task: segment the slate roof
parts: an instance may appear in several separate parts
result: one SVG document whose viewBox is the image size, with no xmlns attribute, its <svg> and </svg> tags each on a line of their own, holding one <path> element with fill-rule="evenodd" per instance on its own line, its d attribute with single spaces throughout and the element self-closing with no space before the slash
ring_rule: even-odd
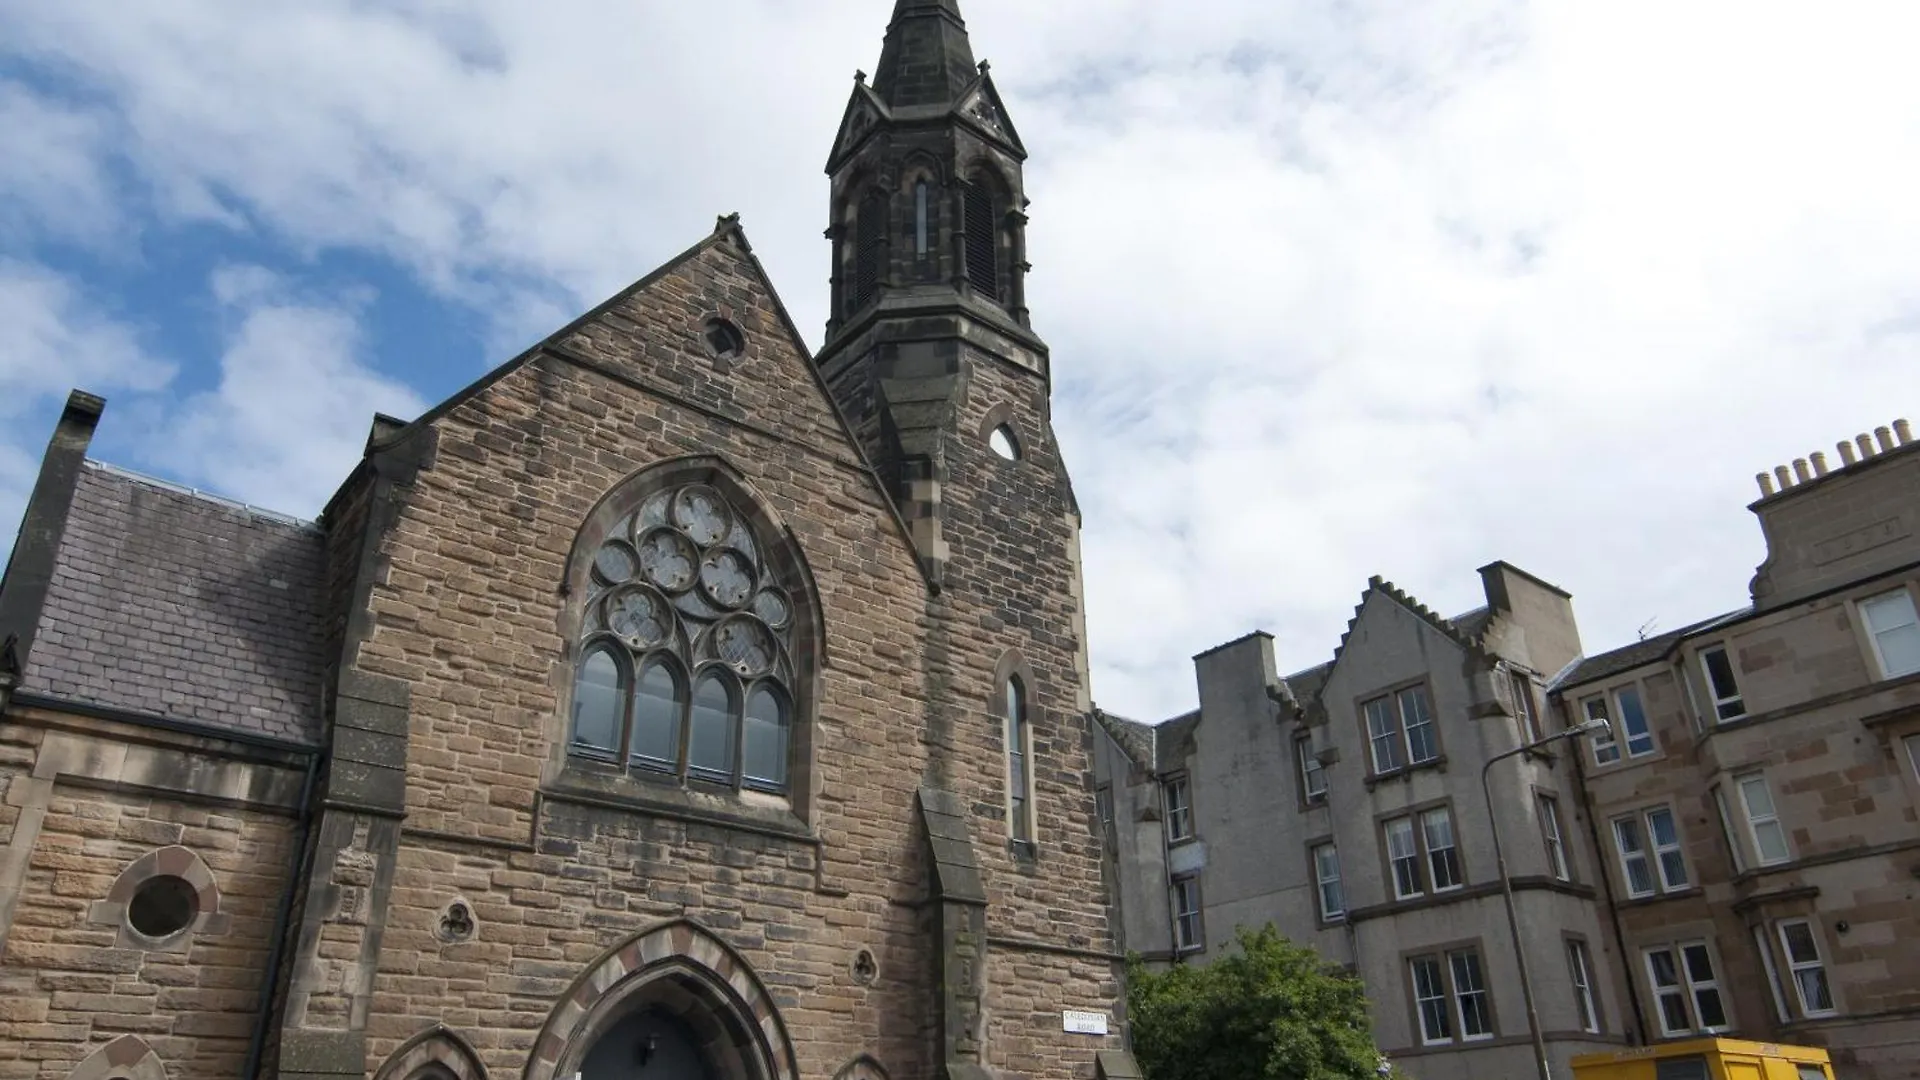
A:
<svg viewBox="0 0 1920 1080">
<path fill-rule="evenodd" d="M 1140 766 L 1151 768 L 1154 756 L 1155 729 L 1152 725 L 1128 719 L 1096 709 L 1095 716 L 1097 720 L 1133 762 Z"/>
<path fill-rule="evenodd" d="M 1458 629 L 1460 633 L 1469 639 L 1476 641 L 1481 639 L 1492 619 L 1493 613 L 1489 607 L 1483 606 L 1446 620 Z"/>
<path fill-rule="evenodd" d="M 312 744 L 319 740 L 321 724 L 323 535 L 316 527 L 89 462 L 81 471 L 21 691 Z"/>
<path fill-rule="evenodd" d="M 1557 691 L 1608 677 L 1654 661 L 1665 655 L 1681 639 L 1747 616 L 1752 611 L 1749 606 L 1720 615 L 1595 656 L 1582 659 L 1555 680 L 1551 689 Z"/>
<path fill-rule="evenodd" d="M 1193 734 L 1201 721 L 1201 713 L 1197 709 L 1158 724 L 1155 742 L 1155 768 L 1160 772 L 1180 767 L 1194 751 Z"/>
<path fill-rule="evenodd" d="M 1303 706 L 1315 699 L 1323 688 L 1333 667 L 1332 660 L 1284 677 L 1283 682 L 1296 701 Z"/>
<path fill-rule="evenodd" d="M 1195 710 L 1158 723 L 1146 723 L 1128 719 L 1097 709 L 1094 716 L 1136 764 L 1156 772 L 1166 771 L 1180 767 L 1193 751 L 1192 735 L 1201 718 L 1200 710 Z"/>
</svg>

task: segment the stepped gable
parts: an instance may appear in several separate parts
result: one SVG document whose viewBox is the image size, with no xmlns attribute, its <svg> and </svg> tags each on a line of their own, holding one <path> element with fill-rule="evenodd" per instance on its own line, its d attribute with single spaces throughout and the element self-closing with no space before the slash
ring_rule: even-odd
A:
<svg viewBox="0 0 1920 1080">
<path fill-rule="evenodd" d="M 1490 619 L 1484 609 L 1478 609 L 1461 617 L 1465 624 L 1439 615 L 1408 593 L 1381 576 L 1375 575 L 1369 578 L 1369 586 L 1360 599 L 1328 667 L 1328 671 L 1337 664 L 1358 621 L 1370 594 L 1377 591 L 1389 597 L 1471 653 L 1483 652 L 1482 636 Z"/>
</svg>

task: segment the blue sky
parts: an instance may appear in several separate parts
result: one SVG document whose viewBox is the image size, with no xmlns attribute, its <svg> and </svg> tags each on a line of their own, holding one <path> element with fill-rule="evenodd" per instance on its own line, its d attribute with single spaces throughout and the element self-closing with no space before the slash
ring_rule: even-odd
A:
<svg viewBox="0 0 1920 1080">
<path fill-rule="evenodd" d="M 1257 627 L 1275 634 L 1283 670 L 1321 662 L 1336 643 L 1369 574 L 1381 573 L 1447 613 L 1478 606 L 1477 565 L 1503 557 L 1572 590 L 1589 652 L 1739 605 L 1763 549 L 1747 505 L 1755 473 L 1920 409 L 1920 199 L 1920 85 L 1905 73 L 1920 13 L 1887 3 L 1619 3 L 1198 0 L 964 0 L 972 32 L 1029 147 L 1033 321 L 1055 350 L 1056 424 L 1082 501 L 1094 695 L 1109 710 L 1156 718 L 1191 704 L 1191 654 Z M 888 0 L 553 0 L 261 0 L 253 3 L 0 0 L 0 417 L 0 528 L 10 537 L 60 401 L 76 385 L 110 398 L 95 456 L 286 512 L 312 516 L 357 456 L 373 411 L 414 414 L 704 235 L 717 214 L 737 211 L 813 345 L 825 316 L 825 156 L 855 70 L 876 62 Z"/>
</svg>

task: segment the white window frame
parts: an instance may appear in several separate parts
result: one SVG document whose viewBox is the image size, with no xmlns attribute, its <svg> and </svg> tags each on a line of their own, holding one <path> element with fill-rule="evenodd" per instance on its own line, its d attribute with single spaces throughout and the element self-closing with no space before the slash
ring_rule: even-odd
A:
<svg viewBox="0 0 1920 1080">
<path fill-rule="evenodd" d="M 1387 841 L 1386 848 L 1389 859 L 1388 872 L 1392 882 L 1395 900 L 1405 900 L 1425 895 L 1427 883 L 1423 869 L 1423 856 L 1418 836 L 1419 830 L 1414 815 L 1409 814 L 1387 820 L 1381 824 Z M 1411 864 L 1414 888 L 1410 891 L 1403 891 L 1398 864 L 1404 860 Z M 1396 853 L 1398 827 L 1404 827 L 1406 853 Z"/>
<path fill-rule="evenodd" d="M 1734 1025 L 1727 999 L 1719 988 L 1717 963 L 1707 942 L 1703 939 L 1646 946 L 1642 950 L 1643 966 L 1653 998 L 1654 1013 L 1663 1035 L 1669 1037 L 1695 1033 L 1712 1034 L 1733 1030 Z M 1725 1023 L 1718 1025 L 1703 1024 L 1699 1002 L 1704 993 L 1713 993 Z M 1678 997 L 1689 1024 L 1686 1028 L 1670 1028 L 1662 1000 L 1668 997 Z M 1676 980 L 1674 984 L 1664 986 L 1658 981 L 1653 956 L 1665 953 L 1671 961 Z M 1705 954 L 1712 978 L 1696 979 L 1687 956 L 1689 949 L 1700 949 Z"/>
<path fill-rule="evenodd" d="M 1454 1041 L 1454 1022 L 1449 1001 L 1449 980 L 1445 956 L 1430 954 L 1411 957 L 1407 961 L 1416 1021 L 1422 1045 L 1443 1045 Z M 1437 1037 L 1428 1031 L 1429 1005 L 1437 1007 L 1439 1021 L 1447 1026 Z M 1426 965 L 1433 975 L 1429 988 L 1438 992 L 1422 996 L 1421 967 Z"/>
<path fill-rule="evenodd" d="M 1438 760 L 1441 754 L 1436 718 L 1432 701 L 1423 683 L 1396 690 L 1392 696 L 1398 716 L 1409 767 L 1426 764 Z M 1412 734 L 1415 727 L 1423 728 L 1433 752 L 1427 757 L 1415 757 Z M 1417 724 L 1410 720 L 1408 702 L 1418 702 L 1421 717 Z"/>
<path fill-rule="evenodd" d="M 1557 797 L 1541 791 L 1536 795 L 1542 826 L 1543 841 L 1546 849 L 1550 871 L 1558 881 L 1572 881 L 1571 865 L 1561 829 L 1557 806 Z"/>
<path fill-rule="evenodd" d="M 1889 665 L 1882 642 L 1884 636 L 1904 630 L 1920 636 L 1920 610 L 1916 610 L 1913 594 L 1905 585 L 1858 600 L 1861 625 L 1866 634 L 1882 679 L 1893 679 L 1920 672 L 1920 665 L 1908 670 L 1895 671 Z M 1874 625 L 1873 609 L 1875 605 L 1905 600 L 1905 620 L 1880 629 Z"/>
<path fill-rule="evenodd" d="M 1733 869 L 1737 873 L 1743 873 L 1747 868 L 1747 861 L 1740 842 L 1732 824 L 1733 820 L 1726 800 L 1724 788 L 1716 783 L 1709 791 L 1715 804 L 1723 834 L 1723 839 L 1728 848 Z"/>
<path fill-rule="evenodd" d="M 1745 717 L 1748 713 L 1735 669 L 1731 661 L 1731 653 L 1724 643 L 1717 643 L 1698 650 L 1699 666 L 1713 713 L 1712 722 L 1717 724 Z M 1726 663 L 1728 679 L 1733 685 L 1733 691 L 1730 695 L 1722 696 L 1709 665 L 1709 657 L 1717 653 Z"/>
<path fill-rule="evenodd" d="M 1328 792 L 1325 769 L 1313 751 L 1310 737 L 1302 736 L 1294 739 L 1294 744 L 1302 787 L 1303 801 L 1310 806 L 1326 802 Z"/>
<path fill-rule="evenodd" d="M 1370 755 L 1375 775 L 1385 775 L 1406 767 L 1406 763 L 1398 757 L 1404 750 L 1404 737 L 1398 730 L 1398 723 L 1393 696 L 1389 694 L 1364 701 L 1361 707 L 1368 734 Z M 1382 763 L 1382 747 L 1387 749 L 1388 762 Z M 1376 722 L 1376 718 L 1386 725 L 1384 731 Z M 1379 706 L 1377 713 L 1374 706 Z"/>
<path fill-rule="evenodd" d="M 1494 1038 L 1497 1034 L 1494 1023 L 1491 998 L 1484 965 L 1477 949 L 1463 949 L 1446 953 L 1446 969 L 1461 1042 L 1475 1042 Z M 1478 998 L 1477 1012 L 1484 1023 L 1484 1030 L 1469 1033 L 1467 1019 L 1467 1001 L 1469 997 Z M 1462 990 L 1461 961 L 1467 962 L 1476 985 L 1466 990 Z"/>
<path fill-rule="evenodd" d="M 1779 820 L 1777 805 L 1763 774 L 1755 773 L 1735 777 L 1754 855 L 1761 865 L 1770 866 L 1792 861 L 1792 850 L 1784 827 Z M 1769 857 L 1762 835 L 1777 837 L 1779 852 L 1777 856 Z M 1765 809 L 1756 808 L 1754 793 L 1756 789 L 1765 799 Z"/>
<path fill-rule="evenodd" d="M 1583 714 L 1588 721 L 1599 720 L 1607 724 L 1604 729 L 1594 731 L 1587 739 L 1596 766 L 1606 766 L 1619 763 L 1622 753 L 1605 693 L 1583 699 L 1580 704 Z"/>
<path fill-rule="evenodd" d="M 1321 921 L 1329 923 L 1343 921 L 1346 914 L 1340 864 L 1336 843 L 1326 842 L 1313 845 L 1309 853 L 1313 864 L 1317 888 L 1317 905 Z M 1332 891 L 1332 901 L 1329 900 L 1329 886 Z"/>
<path fill-rule="evenodd" d="M 1792 984 L 1803 1015 L 1808 1018 L 1821 1018 L 1833 1016 L 1839 1012 L 1817 932 L 1812 921 L 1804 918 L 1781 919 L 1776 924 L 1776 930 L 1787 965 L 1789 980 Z M 1826 993 L 1829 1007 L 1815 1010 L 1809 1003 L 1805 985 L 1802 980 L 1802 974 L 1816 974 Z M 1813 949 L 1812 959 L 1802 959 L 1796 956 L 1788 935 L 1789 928 L 1805 928 L 1807 944 Z"/>
<path fill-rule="evenodd" d="M 1438 761 L 1443 756 L 1432 699 L 1424 683 L 1417 683 L 1377 695 L 1362 702 L 1360 707 L 1368 738 L 1370 758 L 1375 776 L 1384 775 Z M 1424 730 L 1433 753 L 1424 757 L 1416 756 L 1412 734 L 1415 727 Z M 1392 764 L 1382 763 L 1382 748 L 1387 747 Z M 1417 710 L 1410 710 L 1409 703 L 1417 703 Z"/>
<path fill-rule="evenodd" d="M 1646 825 L 1646 838 L 1652 850 L 1662 891 L 1670 893 L 1690 888 L 1691 878 L 1684 852 L 1684 839 L 1681 834 L 1677 817 L 1670 808 L 1662 806 L 1647 809 L 1644 813 Z M 1666 843 L 1660 841 L 1654 822 L 1657 817 L 1668 821 L 1673 839 Z M 1672 856 L 1678 863 L 1678 882 L 1674 880 L 1676 874 L 1670 870 L 1667 856 Z"/>
<path fill-rule="evenodd" d="M 1545 732 L 1540 721 L 1540 716 L 1532 682 L 1528 675 L 1518 670 L 1509 670 L 1510 688 L 1514 697 L 1517 714 L 1516 719 L 1520 722 L 1523 740 L 1530 743 L 1544 738 Z"/>
<path fill-rule="evenodd" d="M 1584 941 L 1569 937 L 1566 941 L 1571 984 L 1573 988 L 1577 1014 L 1581 1023 L 1581 1030 L 1588 1033 L 1599 1033 L 1603 1031 L 1598 1010 L 1598 1003 L 1593 990 L 1593 977 L 1590 954 Z"/>
<path fill-rule="evenodd" d="M 1784 988 L 1774 958 L 1766 929 L 1761 925 L 1753 925 L 1752 934 L 1768 983 L 1778 1020 L 1782 1023 L 1789 1023 L 1793 1019 L 1788 1007 Z"/>
<path fill-rule="evenodd" d="M 1187 840 L 1193 837 L 1191 790 L 1189 777 L 1182 775 L 1164 780 L 1163 790 L 1167 808 L 1167 832 L 1169 843 Z"/>
<path fill-rule="evenodd" d="M 1457 836 L 1449 808 L 1442 806 L 1419 812 L 1417 816 L 1421 844 L 1424 848 L 1429 886 L 1433 893 L 1450 892 L 1464 887 L 1464 872 L 1458 848 Z M 1435 845 L 1434 828 L 1436 824 L 1445 829 L 1445 845 Z M 1446 885 L 1441 884 L 1443 866 L 1449 871 L 1452 881 Z"/>
<path fill-rule="evenodd" d="M 1658 742 L 1639 687 L 1636 683 L 1614 688 L 1609 692 L 1615 710 L 1618 714 L 1619 731 L 1624 737 L 1626 755 L 1630 760 L 1654 755 L 1658 750 Z M 1644 738 L 1644 747 L 1635 749 L 1636 736 L 1629 726 L 1629 711 L 1625 705 L 1623 695 L 1631 695 L 1635 708 L 1631 711 L 1638 714 L 1642 728 L 1639 736 Z"/>
<path fill-rule="evenodd" d="M 1611 823 L 1615 848 L 1620 866 L 1623 887 L 1630 898 L 1654 897 L 1659 891 L 1659 879 L 1653 867 L 1645 829 L 1637 813 L 1614 818 Z M 1632 869 L 1635 861 L 1642 867 L 1647 885 L 1645 889 L 1637 889 Z M 1628 834 L 1624 829 L 1631 829 L 1632 846 L 1627 843 Z"/>
<path fill-rule="evenodd" d="M 1175 951 L 1181 953 L 1196 951 L 1203 947 L 1201 919 L 1201 888 L 1198 874 L 1190 874 L 1174 878 L 1172 883 L 1175 930 Z"/>
<path fill-rule="evenodd" d="M 1733 1028 L 1732 1015 L 1726 995 L 1721 992 L 1718 981 L 1718 962 L 1707 942 L 1703 940 L 1682 943 L 1676 947 L 1682 964 L 1682 974 L 1689 991 L 1689 1003 L 1699 1030 L 1710 1032 L 1728 1031 Z M 1702 992 L 1713 992 L 1724 1022 L 1719 1025 L 1708 1025 L 1701 1023 L 1699 1003 Z M 1688 960 L 1688 952 L 1697 948 L 1705 956 L 1711 977 L 1705 980 L 1697 979 Z"/>
</svg>

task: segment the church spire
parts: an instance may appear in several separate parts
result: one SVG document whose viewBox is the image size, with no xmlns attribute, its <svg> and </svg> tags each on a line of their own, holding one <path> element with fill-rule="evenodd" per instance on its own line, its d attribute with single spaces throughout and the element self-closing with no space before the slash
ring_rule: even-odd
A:
<svg viewBox="0 0 1920 1080">
<path fill-rule="evenodd" d="M 976 65 L 957 0 L 897 0 L 874 79 L 873 89 L 891 109 L 955 104 L 963 91 L 977 79 Z"/>
</svg>

